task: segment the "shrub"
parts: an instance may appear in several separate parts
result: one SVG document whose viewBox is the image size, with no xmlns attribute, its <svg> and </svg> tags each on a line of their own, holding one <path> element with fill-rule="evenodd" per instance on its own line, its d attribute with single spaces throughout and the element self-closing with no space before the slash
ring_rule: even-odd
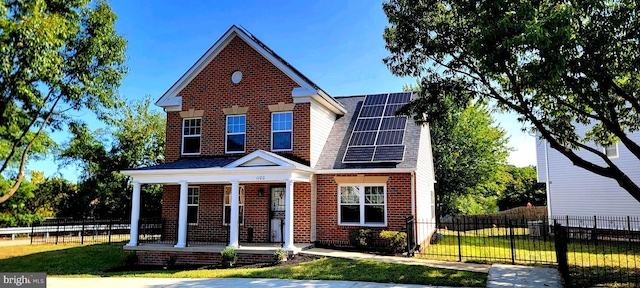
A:
<svg viewBox="0 0 640 288">
<path fill-rule="evenodd" d="M 177 256 L 173 255 L 171 256 L 165 261 L 166 265 L 170 267 L 175 265 L 177 261 Z"/>
<path fill-rule="evenodd" d="M 407 245 L 407 233 L 403 232 L 384 230 L 379 233 L 380 238 L 385 239 L 389 241 L 389 246 L 393 253 L 400 253 L 404 251 Z"/>
<path fill-rule="evenodd" d="M 126 265 L 129 266 L 133 266 L 137 264 L 139 260 L 139 258 L 135 251 L 129 251 L 125 256 L 124 260 Z"/>
<path fill-rule="evenodd" d="M 349 231 L 349 241 L 351 246 L 354 246 L 358 248 L 365 248 L 369 245 L 371 237 L 371 231 L 368 229 L 360 228 L 356 228 Z"/>
<path fill-rule="evenodd" d="M 280 263 L 286 261 L 288 256 L 288 252 L 285 250 L 281 248 L 279 248 L 275 251 L 274 255 L 276 264 L 277 263 Z"/>
<path fill-rule="evenodd" d="M 231 266 L 236 263 L 237 259 L 237 255 L 235 249 L 232 247 L 227 247 L 221 251 L 221 256 L 223 265 L 227 266 Z"/>
</svg>

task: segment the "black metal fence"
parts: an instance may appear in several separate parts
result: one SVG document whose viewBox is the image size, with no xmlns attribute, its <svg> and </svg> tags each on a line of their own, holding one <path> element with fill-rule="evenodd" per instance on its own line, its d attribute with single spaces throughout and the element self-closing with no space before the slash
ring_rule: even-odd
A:
<svg viewBox="0 0 640 288">
<path fill-rule="evenodd" d="M 153 244 L 166 244 L 173 245 L 177 243 L 177 231 L 178 223 L 177 219 L 153 218 L 139 218 L 138 235 L 138 243 Z"/>
<path fill-rule="evenodd" d="M 51 219 L 32 223 L 31 228 L 30 239 L 32 244 L 53 244 L 72 243 L 87 244 L 120 242 L 129 240 L 130 232 L 130 219 Z"/>
<path fill-rule="evenodd" d="M 407 240 L 408 250 L 419 248 L 418 257 L 433 259 L 474 262 L 522 264 L 537 265 L 550 265 L 558 267 L 566 283 L 573 287 L 620 284 L 638 288 L 640 275 L 640 219 L 629 217 L 616 218 L 612 217 L 587 217 L 565 216 L 552 219 L 550 223 L 547 218 L 507 217 L 484 216 L 475 216 L 457 217 L 437 224 L 407 217 L 408 237 L 416 226 L 428 227 L 436 224 L 436 233 L 424 243 L 417 243 L 415 236 Z"/>
</svg>

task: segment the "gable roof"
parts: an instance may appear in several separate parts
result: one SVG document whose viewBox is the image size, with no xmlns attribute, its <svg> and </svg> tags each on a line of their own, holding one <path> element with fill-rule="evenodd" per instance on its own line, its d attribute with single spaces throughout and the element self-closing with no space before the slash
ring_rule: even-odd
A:
<svg viewBox="0 0 640 288">
<path fill-rule="evenodd" d="M 417 167 L 418 153 L 422 128 L 409 119 L 406 126 L 404 139 L 405 149 L 403 161 L 398 163 L 343 163 L 343 157 L 346 151 L 350 138 L 352 132 L 355 126 L 357 116 L 367 95 L 361 95 L 359 96 L 336 97 L 336 99 L 344 105 L 348 112 L 343 116 L 339 118 L 335 121 L 330 133 L 314 169 L 319 170 L 350 169 L 368 169 L 387 168 L 396 169 L 401 168 L 414 169 Z"/>
<path fill-rule="evenodd" d="M 230 29 L 208 49 L 188 71 L 170 87 L 155 104 L 170 111 L 181 111 L 181 101 L 175 100 L 179 97 L 178 93 L 196 77 L 235 37 L 239 37 L 255 50 L 298 84 L 301 88 L 295 88 L 292 92 L 292 96 L 297 103 L 307 102 L 312 98 L 328 108 L 336 114 L 341 115 L 346 112 L 345 108 L 337 101 L 299 71 L 274 52 L 254 36 L 247 31 L 236 26 L 232 25 Z"/>
</svg>

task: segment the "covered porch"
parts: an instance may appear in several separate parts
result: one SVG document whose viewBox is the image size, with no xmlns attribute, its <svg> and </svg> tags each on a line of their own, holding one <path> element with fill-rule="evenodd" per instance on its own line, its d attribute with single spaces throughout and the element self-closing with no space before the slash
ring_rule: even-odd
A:
<svg viewBox="0 0 640 288">
<path fill-rule="evenodd" d="M 301 229 L 294 229 L 294 219 L 299 218 L 309 221 L 308 212 L 300 217 L 312 204 L 310 193 L 313 171 L 310 167 L 273 153 L 259 150 L 240 158 L 202 159 L 184 159 L 171 163 L 121 172 L 132 177 L 133 183 L 130 242 L 125 246 L 125 250 L 133 250 L 146 255 L 173 253 L 217 254 L 226 247 L 234 247 L 238 254 L 273 256 L 273 252 L 280 247 L 292 253 L 296 253 L 310 245 L 311 240 L 307 232 L 303 238 L 296 234 Z M 163 219 L 139 219 L 141 185 L 146 184 L 165 184 L 165 194 L 163 198 Z M 302 209 L 296 211 L 296 202 L 304 199 Z"/>
</svg>

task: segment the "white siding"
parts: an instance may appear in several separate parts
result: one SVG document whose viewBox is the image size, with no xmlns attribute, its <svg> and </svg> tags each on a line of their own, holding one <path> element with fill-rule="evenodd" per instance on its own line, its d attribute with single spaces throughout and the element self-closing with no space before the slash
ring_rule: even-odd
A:
<svg viewBox="0 0 640 288">
<path fill-rule="evenodd" d="M 554 149 L 549 148 L 549 173 L 550 183 L 549 200 L 551 207 L 551 217 L 561 217 L 566 215 L 585 216 L 631 216 L 640 217 L 640 203 L 624 190 L 612 179 L 600 176 L 581 168 L 574 166 L 569 160 Z M 636 183 L 640 183 L 640 161 L 628 151 L 624 145 L 619 144 L 619 157 L 610 159 Z M 589 152 L 579 151 L 578 155 L 597 164 L 601 164 L 602 160 Z M 538 160 L 539 170 L 538 179 L 544 172 L 544 161 Z M 640 134 L 636 133 L 629 136 L 636 142 L 640 142 Z M 540 159 L 540 149 L 538 149 L 538 159 Z M 587 128 L 581 128 L 582 132 Z M 541 156 L 544 157 L 544 149 Z"/>
<path fill-rule="evenodd" d="M 435 200 L 433 196 L 434 186 L 435 182 L 431 140 L 430 136 L 429 125 L 421 126 L 420 140 L 416 171 L 416 189 L 415 193 L 416 200 L 415 204 L 416 210 L 416 218 L 419 224 L 417 231 L 417 242 L 420 244 L 428 238 L 435 229 L 435 226 L 429 223 L 435 223 L 435 218 L 433 218 Z"/>
<path fill-rule="evenodd" d="M 310 105 L 310 167 L 315 167 L 335 121 L 336 115 L 312 99 Z"/>
</svg>

